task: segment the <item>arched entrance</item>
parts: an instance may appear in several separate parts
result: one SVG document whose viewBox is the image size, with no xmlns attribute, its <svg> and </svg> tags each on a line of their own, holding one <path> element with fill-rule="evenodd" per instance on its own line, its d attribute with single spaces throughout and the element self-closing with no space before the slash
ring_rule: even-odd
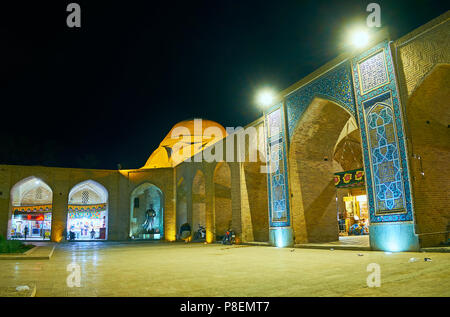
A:
<svg viewBox="0 0 450 317">
<path fill-rule="evenodd" d="M 176 217 L 176 223 L 177 233 L 180 233 L 180 229 L 182 225 L 189 222 L 187 203 L 187 191 L 185 179 L 181 177 L 178 182 L 177 187 L 177 191 L 176 210 L 177 208 Z"/>
<path fill-rule="evenodd" d="M 202 171 L 197 170 L 193 180 L 192 187 L 192 229 L 191 227 L 193 233 L 197 231 L 200 226 L 206 228 L 206 194 L 205 181 L 205 177 Z"/>
<path fill-rule="evenodd" d="M 448 206 L 448 197 L 450 189 L 449 179 L 450 175 L 449 163 L 450 155 L 450 111 L 449 107 L 450 93 L 450 64 L 438 64 L 423 80 L 410 95 L 406 108 L 406 115 L 405 126 L 409 135 L 409 153 L 411 153 L 410 168 L 414 201 L 414 208 L 416 224 L 416 231 L 420 239 L 421 247 L 435 246 L 449 243 L 450 233 L 450 210 Z"/>
<path fill-rule="evenodd" d="M 331 101 L 320 98 L 315 98 L 300 119 L 292 137 L 289 152 L 292 206 L 294 216 L 297 220 L 294 224 L 296 243 L 337 241 L 340 236 L 368 234 L 368 224 L 369 218 L 363 177 L 364 173 L 362 159 L 360 133 L 354 117 L 342 107 Z"/>
<path fill-rule="evenodd" d="M 269 242 L 269 228 L 267 186 L 267 174 L 260 171 L 263 165 L 260 161 L 256 162 L 244 162 L 245 191 L 247 195 L 248 207 L 250 211 L 252 229 L 254 241 L 263 242 Z"/>
<path fill-rule="evenodd" d="M 226 231 L 231 228 L 232 218 L 231 188 L 231 171 L 229 165 L 225 162 L 219 162 L 216 166 L 214 173 L 213 179 L 214 185 L 214 206 L 215 228 L 215 236 L 216 240 L 221 240 L 225 234 Z"/>
<path fill-rule="evenodd" d="M 108 229 L 108 192 L 104 186 L 92 180 L 87 180 L 76 185 L 70 190 L 68 200 L 67 229 L 67 239 L 84 240 L 107 240 Z"/>
<path fill-rule="evenodd" d="M 162 191 L 156 186 L 150 183 L 144 183 L 135 188 L 131 194 L 130 201 L 131 201 L 130 214 L 130 231 L 129 235 L 132 239 L 155 240 L 163 239 L 164 235 L 164 199 Z"/>
<path fill-rule="evenodd" d="M 15 184 L 11 190 L 11 216 L 9 225 L 8 236 L 9 239 L 27 240 L 50 240 L 51 234 L 52 210 L 52 202 L 53 194 L 51 188 L 45 182 L 33 176 L 25 179 Z"/>
</svg>

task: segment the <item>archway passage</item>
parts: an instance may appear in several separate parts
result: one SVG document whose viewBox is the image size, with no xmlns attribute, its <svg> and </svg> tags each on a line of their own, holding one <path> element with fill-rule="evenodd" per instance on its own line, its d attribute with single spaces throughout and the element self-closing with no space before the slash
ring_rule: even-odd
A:
<svg viewBox="0 0 450 317">
<path fill-rule="evenodd" d="M 91 180 L 87 180 L 76 185 L 70 190 L 68 200 L 67 229 L 67 239 L 74 240 L 107 240 L 108 212 L 108 191 L 100 184 Z"/>
<path fill-rule="evenodd" d="M 368 234 L 368 210 L 363 182 L 356 183 L 356 187 L 336 188 L 335 173 L 344 172 L 354 173 L 356 169 L 362 169 L 362 162 L 360 134 L 354 118 L 346 111 L 334 102 L 316 97 L 301 118 L 294 132 L 291 142 L 289 153 L 290 174 L 291 182 L 292 212 L 294 216 L 294 227 L 296 243 L 321 242 L 337 241 L 340 235 L 359 234 Z M 361 228 L 356 232 L 350 233 L 352 229 Z M 354 207 L 358 205 L 358 212 Z M 351 204 L 346 203 L 351 200 Z"/>
<path fill-rule="evenodd" d="M 261 167 L 264 165 L 260 162 L 246 162 L 244 165 L 245 187 L 247 197 L 248 206 L 250 213 L 253 237 L 254 241 L 261 242 L 269 242 L 269 230 L 268 207 L 267 184 L 267 174 L 261 172 Z"/>
<path fill-rule="evenodd" d="M 131 195 L 130 222 L 130 232 L 129 234 L 132 239 L 155 240 L 163 239 L 164 235 L 164 199 L 162 191 L 155 185 L 148 183 L 144 183 L 134 189 Z"/>
<path fill-rule="evenodd" d="M 450 154 L 450 109 L 449 105 L 450 95 L 450 64 L 438 64 L 428 75 L 410 96 L 406 108 L 407 130 L 410 134 L 409 150 L 412 156 L 410 160 L 411 164 L 410 168 L 414 201 L 414 211 L 421 247 L 427 247 L 450 243 L 450 209 L 448 205 L 448 198 L 450 190 L 450 170 L 449 166 Z"/>
<path fill-rule="evenodd" d="M 176 224 L 177 232 L 181 234 L 180 230 L 182 225 L 189 222 L 188 211 L 187 195 L 187 191 L 185 179 L 181 177 L 178 182 L 177 187 L 177 193 L 176 208 L 177 208 L 176 215 Z"/>
<path fill-rule="evenodd" d="M 357 126 L 355 119 L 351 116 L 342 130 L 334 149 L 333 160 L 339 164 L 340 168 L 335 171 L 334 179 L 336 188 L 336 205 L 338 214 L 339 230 L 340 239 L 349 240 L 342 237 L 369 235 L 369 212 L 364 179 L 365 176 L 363 166 L 361 140 L 360 131 Z M 360 241 L 353 239 L 353 243 L 363 243 L 367 244 L 367 240 Z"/>
<path fill-rule="evenodd" d="M 206 228 L 206 196 L 205 177 L 203 173 L 199 169 L 195 175 L 193 180 L 192 187 L 192 227 L 191 229 L 193 233 L 197 231 L 201 227 Z"/>
<path fill-rule="evenodd" d="M 227 230 L 231 229 L 232 219 L 231 185 L 231 172 L 230 168 L 227 163 L 221 162 L 217 164 L 215 169 L 213 181 L 214 181 L 214 193 L 215 197 L 214 201 L 215 221 L 215 236 L 216 240 L 221 240 L 225 234 Z"/>
<path fill-rule="evenodd" d="M 14 185 L 11 191 L 11 218 L 8 235 L 10 239 L 29 240 L 49 240 L 51 236 L 52 208 L 52 203 L 53 193 L 49 186 L 41 180 L 33 176 L 23 180 Z"/>
</svg>

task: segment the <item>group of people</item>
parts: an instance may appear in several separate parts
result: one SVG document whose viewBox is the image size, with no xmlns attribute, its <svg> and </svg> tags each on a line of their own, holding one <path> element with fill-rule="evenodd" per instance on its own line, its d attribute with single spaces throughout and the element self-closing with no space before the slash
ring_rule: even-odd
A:
<svg viewBox="0 0 450 317">
<path fill-rule="evenodd" d="M 362 220 L 358 221 L 351 226 L 349 230 L 349 235 L 365 235 L 369 234 L 369 227 L 367 222 L 366 219 L 360 219 Z"/>
<path fill-rule="evenodd" d="M 75 231 L 74 232 L 75 227 L 73 226 L 72 225 L 69 231 L 69 240 L 75 240 L 78 238 Z M 96 232 L 93 226 L 90 232 L 89 232 L 91 241 L 92 240 L 94 240 L 96 235 Z M 83 236 L 83 230 L 85 233 L 84 235 L 87 236 L 88 230 L 89 229 L 81 229 L 80 234 L 80 236 Z"/>
<path fill-rule="evenodd" d="M 194 240 L 199 239 L 201 240 L 206 238 L 206 230 L 204 226 L 199 225 L 199 233 L 201 230 L 201 234 L 198 234 L 196 239 L 196 236 L 192 237 L 192 233 L 190 224 L 189 223 L 185 223 L 181 225 L 180 229 L 179 236 L 178 236 L 180 240 L 184 240 L 185 242 L 186 243 L 194 239 Z M 222 243 L 227 244 L 231 244 L 235 243 L 235 236 L 234 232 L 230 229 L 228 229 L 223 237 Z M 230 227 L 231 228 L 231 224 Z"/>
</svg>

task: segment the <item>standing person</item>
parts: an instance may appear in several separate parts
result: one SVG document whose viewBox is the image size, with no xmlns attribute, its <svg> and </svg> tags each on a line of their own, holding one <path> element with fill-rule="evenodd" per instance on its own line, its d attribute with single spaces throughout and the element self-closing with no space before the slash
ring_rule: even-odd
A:
<svg viewBox="0 0 450 317">
<path fill-rule="evenodd" d="M 95 237 L 95 231 L 93 227 L 90 233 L 91 235 L 91 236 L 92 241 Z"/>
<path fill-rule="evenodd" d="M 25 239 L 26 241 L 27 237 L 29 230 L 27 224 L 24 229 L 24 234 Z"/>
</svg>

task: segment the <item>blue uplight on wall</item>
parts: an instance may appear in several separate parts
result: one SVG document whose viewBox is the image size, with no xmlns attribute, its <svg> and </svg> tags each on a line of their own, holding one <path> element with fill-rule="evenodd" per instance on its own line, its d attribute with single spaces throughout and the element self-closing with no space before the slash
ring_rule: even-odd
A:
<svg viewBox="0 0 450 317">
<path fill-rule="evenodd" d="M 279 227 L 281 228 L 276 228 L 270 229 L 270 241 L 273 246 L 281 248 L 292 246 L 294 245 L 292 228 L 287 228 Z"/>
</svg>

